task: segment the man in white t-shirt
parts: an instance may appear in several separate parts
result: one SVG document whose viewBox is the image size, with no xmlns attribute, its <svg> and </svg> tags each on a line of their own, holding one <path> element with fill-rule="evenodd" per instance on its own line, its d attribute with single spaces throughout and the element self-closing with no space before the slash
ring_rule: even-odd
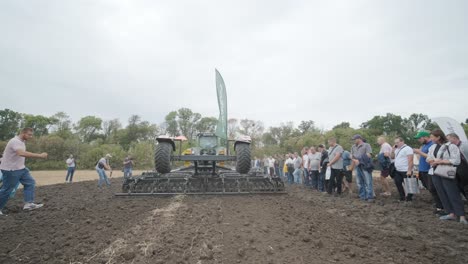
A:
<svg viewBox="0 0 468 264">
<path fill-rule="evenodd" d="M 26 168 L 25 163 L 25 158 L 33 158 L 46 159 L 48 156 L 47 152 L 39 154 L 26 151 L 26 147 L 25 142 L 33 137 L 33 128 L 24 128 L 19 135 L 11 139 L 7 144 L 4 151 L 2 161 L 0 165 L 0 169 L 3 175 L 3 184 L 0 190 L 0 216 L 3 215 L 2 210 L 8 201 L 11 193 L 19 182 L 24 186 L 24 205 L 23 210 L 32 210 L 40 208 L 44 205 L 42 204 L 35 204 L 34 201 L 35 181 L 30 174 L 29 169 Z"/>
<path fill-rule="evenodd" d="M 102 184 L 104 181 L 109 188 L 110 186 L 110 182 L 106 174 L 105 170 L 111 171 L 110 172 L 112 176 L 112 169 L 109 164 L 108 159 L 112 158 L 113 157 L 109 154 L 106 154 L 104 158 L 103 156 L 98 162 L 96 165 L 96 170 L 98 174 L 99 178 L 98 183 L 98 188 L 100 189 L 102 188 Z"/>
<path fill-rule="evenodd" d="M 269 173 L 270 177 L 273 177 L 275 174 L 275 160 L 274 158 L 270 156 L 268 159 L 268 163 Z"/>
<path fill-rule="evenodd" d="M 396 170 L 394 181 L 400 196 L 400 201 L 412 201 L 412 194 L 405 194 L 403 186 L 404 178 L 412 176 L 413 172 L 413 159 L 414 153 L 412 148 L 406 145 L 404 141 L 401 137 L 398 137 L 394 140 L 396 148 L 393 149 L 392 157 L 394 158 L 395 162 L 394 162 Z"/>
<path fill-rule="evenodd" d="M 392 146 L 386 142 L 386 141 L 385 137 L 381 136 L 382 137 L 378 137 L 377 142 L 380 145 L 380 149 L 378 159 L 382 168 L 381 171 L 380 177 L 383 190 L 384 191 L 380 194 L 383 196 L 387 196 L 387 197 L 391 196 L 390 187 L 387 178 L 389 175 L 390 156 L 392 152 Z"/>
<path fill-rule="evenodd" d="M 66 182 L 72 183 L 73 177 L 75 171 L 76 163 L 75 165 L 75 160 L 73 156 L 74 155 L 70 155 L 68 159 L 66 160 L 67 168 Z"/>
</svg>

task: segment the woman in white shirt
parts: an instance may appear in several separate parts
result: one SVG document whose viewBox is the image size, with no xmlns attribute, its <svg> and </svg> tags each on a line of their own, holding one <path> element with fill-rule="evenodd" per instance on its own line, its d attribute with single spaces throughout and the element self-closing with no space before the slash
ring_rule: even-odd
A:
<svg viewBox="0 0 468 264">
<path fill-rule="evenodd" d="M 427 160 L 430 164 L 432 168 L 428 173 L 433 175 L 433 183 L 441 200 L 445 210 L 448 214 L 439 218 L 442 220 L 457 220 L 457 216 L 460 217 L 460 223 L 468 224 L 465 215 L 463 202 L 455 179 L 451 179 L 437 175 L 433 172 L 439 165 L 450 165 L 455 166 L 459 165 L 461 161 L 460 152 L 457 146 L 449 143 L 443 132 L 439 129 L 437 129 L 432 131 L 430 136 L 432 141 L 435 143 L 430 147 Z"/>
</svg>

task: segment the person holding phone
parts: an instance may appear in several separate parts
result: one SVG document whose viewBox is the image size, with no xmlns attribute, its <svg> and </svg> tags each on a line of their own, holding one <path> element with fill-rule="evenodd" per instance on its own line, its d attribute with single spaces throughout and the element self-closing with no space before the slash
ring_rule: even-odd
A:
<svg viewBox="0 0 468 264">
<path fill-rule="evenodd" d="M 412 148 L 406 145 L 404 139 L 400 137 L 396 137 L 394 141 L 395 144 L 393 149 L 392 156 L 395 160 L 394 164 L 395 164 L 396 171 L 394 179 L 395 184 L 399 193 L 400 201 L 405 201 L 409 202 L 412 201 L 413 194 L 406 194 L 403 185 L 404 179 L 413 175 L 413 159 L 414 153 Z"/>
</svg>

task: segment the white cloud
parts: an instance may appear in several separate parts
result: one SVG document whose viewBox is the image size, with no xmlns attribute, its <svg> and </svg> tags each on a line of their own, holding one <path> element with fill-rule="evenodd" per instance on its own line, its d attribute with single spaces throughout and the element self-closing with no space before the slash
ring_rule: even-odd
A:
<svg viewBox="0 0 468 264">
<path fill-rule="evenodd" d="M 141 114 L 144 119 L 159 123 L 169 111 L 185 106 L 204 115 L 218 116 L 214 79 L 214 67 L 218 68 L 226 81 L 230 116 L 262 120 L 269 126 L 288 121 L 314 120 L 326 129 L 345 120 L 356 126 L 375 115 L 391 112 L 404 115 L 418 111 L 433 116 L 451 116 L 461 121 L 468 117 L 465 100 L 468 94 L 468 37 L 467 20 L 464 12 L 468 6 L 465 1 L 321 1 L 291 1 L 282 3 L 267 1 L 55 1 L 42 2 L 10 0 L 0 2 L 0 71 L 1 107 L 29 113 L 50 114 L 63 110 L 76 118 L 91 114 L 107 119 L 118 118 L 124 121 L 132 114 Z"/>
</svg>

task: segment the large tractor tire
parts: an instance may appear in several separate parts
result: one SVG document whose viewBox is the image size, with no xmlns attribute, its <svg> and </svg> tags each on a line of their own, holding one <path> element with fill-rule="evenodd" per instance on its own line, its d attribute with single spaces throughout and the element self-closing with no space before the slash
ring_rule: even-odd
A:
<svg viewBox="0 0 468 264">
<path fill-rule="evenodd" d="M 159 142 L 157 146 L 156 145 L 155 159 L 155 163 L 156 171 L 160 173 L 169 173 L 171 170 L 171 157 L 173 149 L 172 145 L 168 142 Z"/>
<path fill-rule="evenodd" d="M 235 148 L 237 161 L 236 166 L 236 170 L 237 172 L 242 174 L 246 174 L 250 171 L 251 167 L 251 155 L 250 144 L 244 143 L 237 143 Z"/>
</svg>

